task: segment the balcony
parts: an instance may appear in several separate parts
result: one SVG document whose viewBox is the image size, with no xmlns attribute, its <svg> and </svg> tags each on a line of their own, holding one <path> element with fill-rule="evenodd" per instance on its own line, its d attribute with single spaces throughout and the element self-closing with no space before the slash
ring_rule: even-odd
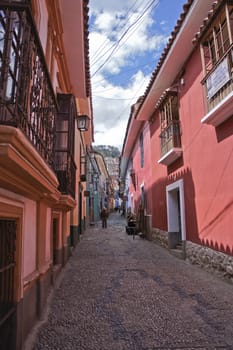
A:
<svg viewBox="0 0 233 350">
<path fill-rule="evenodd" d="M 161 143 L 161 157 L 158 161 L 159 164 L 163 164 L 167 166 L 171 164 L 180 157 L 182 156 L 181 140 L 180 133 L 180 122 L 177 120 L 173 120 L 168 124 L 166 128 L 163 129 L 160 135 Z"/>
<path fill-rule="evenodd" d="M 74 148 L 75 122 L 77 115 L 76 104 L 74 95 L 68 94 L 58 94 L 57 97 L 59 109 L 57 114 L 56 131 L 55 156 L 55 170 L 57 177 L 59 181 L 59 191 L 64 194 L 70 195 L 75 198 L 76 170 L 76 166 L 74 160 Z"/>
<path fill-rule="evenodd" d="M 232 61 L 233 47 L 231 46 L 229 50 L 217 65 L 212 69 L 204 80 L 203 85 L 205 86 L 207 99 L 207 108 L 208 112 L 201 120 L 202 123 L 213 125 L 215 128 L 233 115 L 232 109 L 233 97 L 233 83 L 232 74 L 233 68 Z"/>
<path fill-rule="evenodd" d="M 29 6 L 27 5 L 28 1 L 23 1 L 19 2 L 5 2 L 0 7 L 0 125 L 7 125 L 19 128 L 49 166 L 54 169 L 55 122 L 57 111 L 56 100 L 45 61 L 44 55 L 36 29 L 31 18 Z"/>
<path fill-rule="evenodd" d="M 76 170 L 76 166 L 72 157 L 65 151 L 56 151 L 56 160 L 55 164 L 57 179 L 58 177 L 59 185 L 58 190 L 63 194 L 67 194 L 73 196 L 71 197 L 75 198 L 75 192 Z"/>
</svg>

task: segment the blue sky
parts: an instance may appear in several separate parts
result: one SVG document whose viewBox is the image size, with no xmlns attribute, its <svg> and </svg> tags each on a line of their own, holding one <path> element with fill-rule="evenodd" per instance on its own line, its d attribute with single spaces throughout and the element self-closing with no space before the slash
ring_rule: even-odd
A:
<svg viewBox="0 0 233 350">
<path fill-rule="evenodd" d="M 183 10 L 183 5 L 187 2 L 184 0 L 90 0 L 89 38 L 90 42 L 90 59 L 92 82 L 92 92 L 94 116 L 94 135 L 95 145 L 111 145 L 121 148 L 125 133 L 131 105 L 143 94 L 149 82 L 152 73 L 172 31 Z"/>
</svg>

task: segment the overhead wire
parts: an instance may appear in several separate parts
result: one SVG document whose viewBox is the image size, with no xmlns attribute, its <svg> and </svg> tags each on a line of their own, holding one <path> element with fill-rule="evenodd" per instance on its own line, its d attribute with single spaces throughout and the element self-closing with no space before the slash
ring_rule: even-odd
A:
<svg viewBox="0 0 233 350">
<path fill-rule="evenodd" d="M 132 35 L 138 28 L 144 20 L 143 15 L 142 18 L 141 17 L 137 23 L 137 27 L 136 25 L 135 27 L 132 32 L 131 32 L 129 37 L 127 38 L 126 39 L 123 43 L 122 42 L 120 46 L 119 44 L 115 51 L 116 53 L 125 43 Z M 150 9 L 152 10 L 156 7 L 158 6 L 158 2 Z"/>
<path fill-rule="evenodd" d="M 137 24 L 139 21 L 153 4 L 155 1 L 159 1 L 157 0 L 152 0 L 149 4 L 149 5 L 145 7 L 140 15 L 123 33 L 120 37 L 108 50 L 108 51 L 112 49 L 112 50 L 109 55 L 105 60 L 101 66 L 97 69 L 93 75 L 94 76 L 107 62 L 111 57 L 121 41 L 135 24 Z M 104 57 L 106 53 L 103 54 L 103 55 L 99 57 L 97 61 L 95 61 L 91 64 L 96 64 L 97 62 L 99 60 Z"/>
<path fill-rule="evenodd" d="M 93 60 L 93 64 L 95 64 L 97 62 L 109 52 L 116 44 L 116 42 L 112 42 L 114 43 L 109 42 L 108 38 L 106 38 L 106 40 L 104 42 L 105 44 L 102 50 L 98 56 Z M 137 11 L 135 12 L 139 11 L 140 5 L 134 9 L 135 5 L 136 4 L 138 0 L 135 1 L 135 2 L 127 12 L 125 16 L 125 20 L 123 24 L 121 22 L 120 26 L 118 23 L 118 27 L 120 27 L 118 33 L 119 36 L 123 35 L 125 30 L 125 27 L 129 19 L 129 16 L 132 10 Z M 117 27 L 116 25 L 115 31 L 117 31 Z M 109 45 L 109 44 L 111 44 L 110 48 Z M 102 48 L 102 45 L 99 46 Z M 105 49 L 106 48 L 105 52 L 103 49 Z M 122 34 L 121 33 L 122 31 Z"/>
<path fill-rule="evenodd" d="M 104 49 L 107 45 L 109 42 L 107 37 L 104 42 L 101 44 L 93 55 L 94 56 L 92 56 L 94 60 L 96 56 L 99 51 Z M 129 13 L 133 10 L 135 6 L 138 1 L 139 0 L 135 0 L 134 4 L 130 7 L 126 13 L 125 17 L 128 18 Z M 117 31 L 117 26 L 116 29 Z"/>
<path fill-rule="evenodd" d="M 115 98 L 109 97 L 99 96 L 94 94 L 93 97 L 102 98 L 102 99 L 111 100 L 123 100 L 124 101 L 128 100 L 132 100 L 136 97 L 126 98 Z"/>
<path fill-rule="evenodd" d="M 156 1 L 156 5 L 160 2 L 157 0 L 153 0 L 147 5 L 149 6 L 144 7 L 144 9 L 140 15 L 133 23 L 131 23 L 129 27 L 128 27 L 117 41 L 110 49 L 112 48 L 112 49 L 108 56 L 104 61 L 96 70 L 92 75 L 92 77 L 103 68 L 103 67 L 110 59 L 114 53 L 117 49 L 120 43 L 126 35 L 142 18 L 145 14 L 153 5 Z M 99 59 L 100 59 L 104 56 L 102 55 Z M 92 64 L 94 64 L 98 61 L 96 61 Z M 129 35 L 128 40 L 130 37 Z"/>
<path fill-rule="evenodd" d="M 134 68 L 127 69 L 121 72 L 116 75 L 112 75 L 111 77 L 111 81 L 112 81 L 119 78 L 120 77 L 125 75 L 129 72 L 137 70 L 139 68 L 145 67 L 143 68 L 149 68 L 150 65 L 155 63 L 155 58 L 152 59 L 154 60 L 147 61 L 146 64 L 142 64 L 132 67 Z M 92 86 L 94 86 L 101 83 L 106 81 L 106 79 L 105 77 L 98 80 L 92 82 Z M 110 90 L 114 88 L 115 88 L 115 86 L 106 90 L 105 88 L 103 91 L 100 92 L 106 92 L 104 91 Z M 99 94 L 99 91 L 98 92 Z"/>
</svg>

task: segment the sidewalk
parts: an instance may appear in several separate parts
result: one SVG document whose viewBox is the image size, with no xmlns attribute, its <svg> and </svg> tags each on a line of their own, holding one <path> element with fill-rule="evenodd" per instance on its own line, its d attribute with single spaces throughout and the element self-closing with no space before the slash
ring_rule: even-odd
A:
<svg viewBox="0 0 233 350">
<path fill-rule="evenodd" d="M 173 349 L 180 350 L 233 349 L 233 293 L 232 286 L 205 271 L 171 255 L 164 249 L 137 236 L 133 239 L 125 233 L 125 219 L 121 217 L 119 213 L 112 213 L 108 221 L 108 229 L 102 229 L 100 222 L 86 231 L 82 237 L 73 254 L 63 271 L 49 304 L 47 316 L 40 326 L 31 335 L 27 344 L 26 350 L 43 350 L 47 349 L 66 350 L 134 350 Z"/>
</svg>

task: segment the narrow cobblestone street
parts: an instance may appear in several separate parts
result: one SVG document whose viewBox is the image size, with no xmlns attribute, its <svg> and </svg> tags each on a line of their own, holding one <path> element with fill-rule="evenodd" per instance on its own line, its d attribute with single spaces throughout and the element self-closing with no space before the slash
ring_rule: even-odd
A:
<svg viewBox="0 0 233 350">
<path fill-rule="evenodd" d="M 195 349 L 203 350 L 208 349 L 233 349 L 233 300 L 232 285 L 205 271 L 173 256 L 166 250 L 137 236 L 133 238 L 125 233 L 125 219 L 121 217 L 119 213 L 112 213 L 108 221 L 108 228 L 103 230 L 100 223 L 86 230 L 60 277 L 49 306 L 45 319 L 29 338 L 26 348 L 37 350 L 53 349 L 72 350 L 123 350 L 184 349 L 188 350 Z"/>
</svg>

